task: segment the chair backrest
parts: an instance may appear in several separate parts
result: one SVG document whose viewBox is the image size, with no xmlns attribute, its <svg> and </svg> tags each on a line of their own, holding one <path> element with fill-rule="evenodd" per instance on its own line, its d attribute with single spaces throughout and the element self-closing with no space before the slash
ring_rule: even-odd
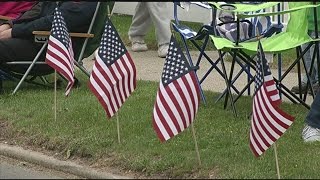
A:
<svg viewBox="0 0 320 180">
<path fill-rule="evenodd" d="M 290 13 L 290 17 L 288 22 L 286 32 L 292 32 L 295 34 L 307 34 L 308 30 L 308 21 L 307 17 L 309 12 L 311 9 L 312 8 L 303 8 L 303 9 L 295 11 Z M 307 5 L 312 3 L 310 2 L 289 2 L 288 4 L 290 9 L 293 8 L 302 6 Z"/>
<path fill-rule="evenodd" d="M 90 56 L 98 47 L 100 43 L 101 39 L 104 29 L 105 23 L 107 19 L 108 13 L 108 3 L 106 2 L 100 2 L 100 4 L 99 8 L 96 13 L 97 13 L 94 19 L 93 20 L 93 25 L 90 33 L 95 35 L 94 36 L 93 38 L 89 38 L 84 51 L 83 56 L 82 58 L 86 58 Z"/>
</svg>

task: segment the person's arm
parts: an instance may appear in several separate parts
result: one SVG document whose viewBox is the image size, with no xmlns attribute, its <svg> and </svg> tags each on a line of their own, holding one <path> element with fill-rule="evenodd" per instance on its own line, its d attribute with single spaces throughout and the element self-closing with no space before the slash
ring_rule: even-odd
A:
<svg viewBox="0 0 320 180">
<path fill-rule="evenodd" d="M 71 1 L 67 2 L 63 2 L 60 7 L 60 9 L 67 25 L 68 30 L 71 32 L 79 32 L 79 28 L 90 24 L 92 17 L 94 13 L 97 2 L 74 2 Z M 12 29 L 12 37 L 19 38 L 23 38 L 32 36 L 32 32 L 37 30 L 40 31 L 42 30 L 47 31 L 51 30 L 53 18 L 53 12 L 43 17 L 34 20 L 29 22 L 24 22 L 13 24 Z"/>
</svg>

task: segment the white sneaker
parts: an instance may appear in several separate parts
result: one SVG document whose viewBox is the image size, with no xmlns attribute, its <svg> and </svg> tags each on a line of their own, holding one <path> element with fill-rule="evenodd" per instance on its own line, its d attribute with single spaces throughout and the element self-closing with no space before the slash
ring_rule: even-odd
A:
<svg viewBox="0 0 320 180">
<path fill-rule="evenodd" d="M 148 49 L 147 45 L 145 44 L 147 43 L 141 42 L 132 42 L 132 48 L 131 46 L 132 51 L 137 52 L 147 51 Z"/>
<path fill-rule="evenodd" d="M 318 128 L 314 128 L 308 125 L 306 125 L 303 130 L 302 133 L 302 137 L 305 142 L 309 142 L 320 141 L 320 129 Z"/>
<path fill-rule="evenodd" d="M 158 52 L 158 56 L 162 58 L 165 58 L 168 53 L 169 45 L 170 44 L 165 44 L 160 46 L 159 45 Z"/>
</svg>

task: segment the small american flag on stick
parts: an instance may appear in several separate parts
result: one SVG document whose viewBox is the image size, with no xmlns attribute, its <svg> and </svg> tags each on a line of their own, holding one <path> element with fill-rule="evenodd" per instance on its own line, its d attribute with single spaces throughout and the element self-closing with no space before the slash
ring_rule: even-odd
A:
<svg viewBox="0 0 320 180">
<path fill-rule="evenodd" d="M 270 147 L 276 140 L 280 138 L 283 133 L 288 129 L 293 122 L 294 118 L 281 110 L 278 106 L 281 104 L 281 100 L 272 75 L 263 51 L 261 44 L 259 40 L 258 47 L 258 56 L 256 64 L 255 91 L 253 98 L 253 111 L 251 119 L 250 140 L 250 147 L 254 155 L 258 157 Z"/>
<path fill-rule="evenodd" d="M 52 28 L 50 36 L 49 35 L 48 45 L 45 62 L 68 80 L 68 86 L 67 84 L 65 95 L 69 95 L 71 89 L 75 81 L 74 76 L 74 55 L 72 47 L 72 42 L 65 22 L 61 12 L 59 10 L 57 6 L 54 12 L 54 16 L 52 24 Z"/>
<path fill-rule="evenodd" d="M 172 35 L 169 47 L 168 53 L 163 69 L 162 76 L 160 82 L 160 86 L 157 93 L 156 100 L 154 105 L 153 116 L 153 126 L 160 140 L 163 141 L 167 140 L 176 135 L 188 127 L 193 121 L 197 112 L 199 103 L 200 91 L 199 87 L 197 83 L 196 75 L 194 71 L 190 66 L 186 58 L 179 47 L 174 37 Z"/>
<path fill-rule="evenodd" d="M 125 101 L 136 88 L 136 69 L 134 63 L 120 38 L 111 21 L 107 19 L 104 32 L 101 40 L 99 48 L 95 51 L 95 62 L 90 76 L 89 87 L 105 110 L 108 117 L 111 118 L 118 110 Z"/>
</svg>

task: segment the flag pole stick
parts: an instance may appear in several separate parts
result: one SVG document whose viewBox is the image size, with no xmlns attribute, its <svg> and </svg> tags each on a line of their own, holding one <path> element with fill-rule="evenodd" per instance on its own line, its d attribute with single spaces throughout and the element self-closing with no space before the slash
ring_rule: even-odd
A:
<svg viewBox="0 0 320 180">
<path fill-rule="evenodd" d="M 192 122 L 191 127 L 193 136 L 195 144 L 195 147 L 196 151 L 199 164 L 199 166 L 201 166 L 201 162 L 200 155 L 198 147 L 196 138 L 195 133 L 194 127 Z"/>
<path fill-rule="evenodd" d="M 54 112 L 55 122 L 57 118 L 57 95 L 56 97 L 57 91 L 57 74 L 55 69 L 54 78 Z"/>
<path fill-rule="evenodd" d="M 279 180 L 280 178 L 280 174 L 278 161 L 277 152 L 276 144 L 275 142 L 273 146 L 274 148 L 275 158 L 276 162 L 277 174 Z"/>
<path fill-rule="evenodd" d="M 120 134 L 119 121 L 118 112 L 116 112 L 117 126 L 118 142 L 119 144 L 120 142 Z"/>
<path fill-rule="evenodd" d="M 278 179 L 280 179 L 280 174 L 278 160 L 277 154 L 276 141 L 273 145 L 274 149 L 276 163 L 277 175 Z M 257 40 L 260 40 L 262 38 L 260 34 L 260 32 L 257 26 L 256 28 L 257 36 Z"/>
</svg>

